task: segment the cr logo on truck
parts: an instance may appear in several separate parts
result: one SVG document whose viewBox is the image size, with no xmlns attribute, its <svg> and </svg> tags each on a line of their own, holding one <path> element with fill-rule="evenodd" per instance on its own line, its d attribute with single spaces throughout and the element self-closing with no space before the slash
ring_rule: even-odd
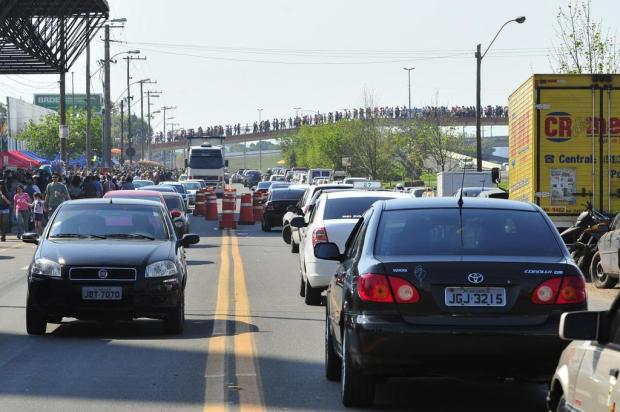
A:
<svg viewBox="0 0 620 412">
<path fill-rule="evenodd" d="M 545 136 L 549 141 L 556 142 L 564 142 L 570 140 L 572 137 L 572 119 L 570 114 L 565 112 L 553 112 L 547 114 L 544 121 L 544 130 Z"/>
</svg>

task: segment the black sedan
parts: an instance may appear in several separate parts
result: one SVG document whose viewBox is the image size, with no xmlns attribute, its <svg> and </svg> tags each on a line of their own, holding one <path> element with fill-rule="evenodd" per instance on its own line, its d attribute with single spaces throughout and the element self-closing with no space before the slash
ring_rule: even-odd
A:
<svg viewBox="0 0 620 412">
<path fill-rule="evenodd" d="M 170 193 L 166 192 L 162 193 L 172 221 L 177 237 L 182 237 L 184 234 L 189 233 L 189 219 L 187 206 L 180 194 L 176 193 Z"/>
<path fill-rule="evenodd" d="M 187 276 L 184 248 L 199 241 L 198 235 L 187 235 L 177 239 L 165 206 L 157 202 L 143 200 L 114 198 L 110 199 L 90 199 L 65 202 L 55 212 L 41 237 L 37 238 L 36 234 L 24 234 L 23 242 L 39 244 L 28 269 L 28 288 L 26 312 L 27 333 L 38 335 L 45 334 L 47 322 L 59 323 L 65 317 L 89 320 L 125 319 L 129 320 L 141 317 L 163 319 L 166 333 L 177 334 L 182 332 L 184 320 L 184 292 Z"/>
<path fill-rule="evenodd" d="M 290 188 L 286 187 L 279 189 L 275 189 L 271 191 L 263 209 L 262 226 L 262 231 L 269 232 L 273 226 L 274 227 L 282 226 L 282 219 L 287 210 L 288 207 L 296 204 L 305 192 L 305 188 Z"/>
<path fill-rule="evenodd" d="M 558 336 L 559 318 L 563 312 L 587 309 L 584 277 L 572 260 L 557 231 L 541 209 L 530 204 L 505 200 L 465 198 L 461 208 L 456 197 L 378 201 L 366 212 L 353 230 L 342 254 L 335 243 L 316 243 L 314 252 L 317 258 L 341 261 L 328 289 L 326 315 L 326 377 L 331 380 L 342 379 L 342 400 L 347 407 L 373 404 L 375 378 L 395 376 L 469 376 L 543 381 L 552 376 L 565 344 Z"/>
</svg>

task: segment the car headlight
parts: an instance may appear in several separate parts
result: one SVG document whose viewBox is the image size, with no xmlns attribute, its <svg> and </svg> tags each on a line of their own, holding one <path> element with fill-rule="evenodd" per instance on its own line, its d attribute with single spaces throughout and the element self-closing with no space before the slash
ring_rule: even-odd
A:
<svg viewBox="0 0 620 412">
<path fill-rule="evenodd" d="M 146 267 L 145 276 L 147 278 L 163 277 L 176 275 L 178 272 L 175 262 L 168 260 L 163 260 L 165 261 L 160 261 L 150 264 Z"/>
<path fill-rule="evenodd" d="M 54 277 L 61 277 L 61 268 L 60 264 L 51 260 L 44 258 L 36 259 L 31 269 L 31 274 L 36 275 Z"/>
</svg>

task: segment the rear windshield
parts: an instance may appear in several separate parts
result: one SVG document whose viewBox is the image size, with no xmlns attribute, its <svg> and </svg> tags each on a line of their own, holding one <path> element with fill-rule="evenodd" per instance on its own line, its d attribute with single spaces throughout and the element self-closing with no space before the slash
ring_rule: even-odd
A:
<svg viewBox="0 0 620 412">
<path fill-rule="evenodd" d="M 551 229 L 541 214 L 536 212 L 509 210 L 483 209 L 463 209 L 461 219 L 459 209 L 423 209 L 387 211 L 383 213 L 378 229 L 374 252 L 378 256 L 413 255 L 482 255 L 515 256 L 562 257 L 562 252 Z"/>
<path fill-rule="evenodd" d="M 182 203 L 180 199 L 175 197 L 174 198 L 170 197 L 165 197 L 165 202 L 169 210 L 177 209 L 182 211 L 184 209 Z"/>
<path fill-rule="evenodd" d="M 385 197 L 356 197 L 354 198 L 349 198 L 327 199 L 325 206 L 323 220 L 335 219 L 346 219 L 359 218 L 372 204 L 378 200 L 385 200 Z"/>
<path fill-rule="evenodd" d="M 272 183 L 273 182 L 259 182 L 257 188 L 260 189 L 266 189 L 270 187 Z"/>
<path fill-rule="evenodd" d="M 272 191 L 271 196 L 271 200 L 299 200 L 304 194 L 305 190 L 295 189 L 287 189 L 285 190 L 276 190 Z"/>
</svg>

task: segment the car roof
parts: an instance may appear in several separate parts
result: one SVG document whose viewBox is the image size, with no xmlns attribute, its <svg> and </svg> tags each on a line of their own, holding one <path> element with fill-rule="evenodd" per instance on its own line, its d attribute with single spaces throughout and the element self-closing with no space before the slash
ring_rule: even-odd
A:
<svg viewBox="0 0 620 412">
<path fill-rule="evenodd" d="M 89 198 L 87 199 L 80 199 L 63 202 L 63 204 L 93 205 L 102 204 L 107 204 L 140 205 L 160 207 L 162 205 L 161 202 L 151 200 L 134 198 Z"/>
<path fill-rule="evenodd" d="M 166 188 L 166 187 L 175 192 L 174 188 L 169 185 L 148 185 L 150 186 L 145 186 L 141 188 L 140 188 L 137 190 L 144 191 L 148 191 L 150 190 L 148 189 L 153 189 L 149 191 L 153 191 L 160 193 L 160 190 L 158 189 Z"/>
<path fill-rule="evenodd" d="M 376 197 L 390 199 L 410 199 L 411 195 L 406 193 L 396 192 L 383 192 L 363 190 L 349 190 L 345 191 L 325 192 L 324 195 L 329 199 L 353 198 L 357 198 Z"/>
<path fill-rule="evenodd" d="M 145 190 L 116 190 L 110 191 L 105 193 L 104 198 L 111 198 L 118 197 L 122 196 L 126 198 L 124 195 L 131 195 L 132 198 L 136 197 L 161 196 L 161 192 Z"/>
<path fill-rule="evenodd" d="M 305 189 L 304 188 L 300 188 L 290 187 L 290 186 L 288 187 L 275 188 L 270 192 L 274 193 L 275 192 L 294 191 L 305 191 Z"/>
<path fill-rule="evenodd" d="M 165 198 L 179 198 L 182 202 L 183 200 L 183 199 L 182 195 L 176 192 L 165 192 L 160 194 Z"/>
<path fill-rule="evenodd" d="M 385 201 L 385 210 L 416 209 L 441 208 L 458 208 L 458 200 L 453 197 L 442 197 L 412 198 L 410 197 L 406 199 L 394 199 Z M 485 198 L 463 197 L 463 208 L 483 208 L 528 211 L 537 211 L 537 208 L 532 204 L 527 202 L 507 200 L 497 201 L 499 199 Z"/>
</svg>

